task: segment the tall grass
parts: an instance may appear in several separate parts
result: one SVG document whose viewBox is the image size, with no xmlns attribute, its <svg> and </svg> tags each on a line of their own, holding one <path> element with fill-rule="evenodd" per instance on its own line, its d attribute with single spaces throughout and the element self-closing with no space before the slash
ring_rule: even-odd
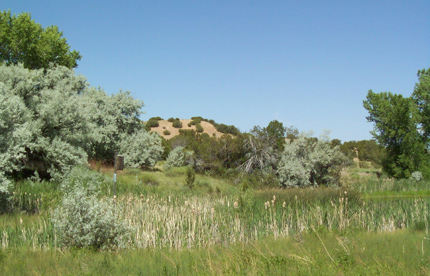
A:
<svg viewBox="0 0 430 276">
<path fill-rule="evenodd" d="M 421 232 L 406 231 L 391 233 L 366 233 L 352 232 L 347 235 L 310 233 L 300 237 L 296 236 L 280 239 L 268 238 L 245 244 L 241 243 L 228 247 L 216 245 L 208 248 L 178 250 L 166 250 L 142 249 L 113 252 L 97 252 L 86 250 L 52 250 L 48 251 L 27 249 L 19 250 L 0 250 L 0 265 L 3 275 L 430 275 L 430 240 Z"/>
<path fill-rule="evenodd" d="M 268 198 L 268 194 L 248 192 L 238 195 L 214 195 L 206 196 L 194 195 L 190 192 L 173 193 L 169 195 L 153 193 L 139 196 L 131 195 L 117 197 L 118 208 L 124 211 L 121 216 L 134 231 L 133 245 L 138 248 L 200 248 L 215 245 L 228 245 L 240 242 L 246 243 L 269 237 L 279 238 L 300 235 L 314 231 L 340 233 L 352 230 L 360 230 L 370 232 L 391 232 L 398 229 L 411 228 L 423 231 L 428 234 L 430 217 L 429 212 L 430 199 L 390 200 L 377 200 L 361 201 L 356 195 L 350 196 L 347 190 L 343 191 L 324 189 L 306 190 L 297 190 L 283 191 Z M 43 248 L 55 246 L 55 234 L 48 218 L 43 216 L 27 224 L 15 223 L 14 225 L 0 226 L 1 242 L 3 248 L 14 248 L 23 245 L 30 245 L 35 248 Z M 320 193 L 326 193 L 325 200 L 309 200 Z"/>
<path fill-rule="evenodd" d="M 378 178 L 375 176 L 363 176 L 355 179 L 349 179 L 348 187 L 352 188 L 361 194 L 368 196 L 387 196 L 392 195 L 415 196 L 430 196 L 430 181 L 426 181 L 424 180 L 418 181 L 407 179 Z"/>
</svg>

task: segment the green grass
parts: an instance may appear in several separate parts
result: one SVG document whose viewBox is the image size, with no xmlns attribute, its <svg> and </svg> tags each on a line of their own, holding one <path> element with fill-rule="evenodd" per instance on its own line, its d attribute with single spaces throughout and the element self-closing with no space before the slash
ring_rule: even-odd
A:
<svg viewBox="0 0 430 276">
<path fill-rule="evenodd" d="M 186 167 L 180 168 L 173 168 L 167 171 L 166 173 L 161 171 L 149 172 L 143 172 L 139 170 L 127 170 L 118 172 L 117 181 L 117 196 L 135 194 L 136 195 L 161 194 L 165 195 L 183 193 L 190 193 L 189 188 L 186 187 L 185 182 L 185 175 Z M 203 195 L 212 193 L 237 194 L 240 190 L 239 188 L 234 186 L 229 180 L 219 179 L 204 175 L 196 175 L 195 187 L 191 194 L 196 194 Z M 104 189 L 104 195 L 108 196 L 113 195 L 113 186 L 106 186 Z M 113 173 L 112 175 L 112 184 L 113 182 Z"/>
<path fill-rule="evenodd" d="M 0 268 L 4 275 L 428 275 L 430 271 L 430 241 L 424 232 L 404 230 L 391 233 L 372 233 L 350 232 L 346 235 L 331 233 L 315 233 L 279 239 L 267 238 L 251 243 L 238 243 L 228 247 L 218 245 L 199 249 L 173 250 L 127 250 L 115 252 L 98 252 L 87 250 L 32 250 L 28 248 L 0 250 Z"/>
<path fill-rule="evenodd" d="M 430 181 L 424 181 L 415 182 L 417 181 L 403 179 L 403 180 L 388 179 L 384 178 L 379 179 L 375 177 L 370 178 L 361 180 L 359 183 L 355 183 L 349 186 L 351 188 L 362 194 L 362 196 L 366 198 L 377 197 L 430 197 Z"/>
<path fill-rule="evenodd" d="M 0 271 L 6 275 L 227 275 L 430 275 L 430 239 L 429 232 L 430 210 L 430 182 L 420 181 L 378 179 L 371 175 L 348 180 L 348 185 L 342 188 L 244 190 L 233 182 L 204 175 L 196 175 L 194 189 L 185 186 L 185 168 L 176 168 L 168 172 L 156 171 L 127 170 L 118 172 L 117 185 L 117 204 L 123 210 L 122 217 L 134 229 L 133 246 L 126 250 L 111 252 L 57 248 L 56 237 L 50 218 L 51 211 L 61 202 L 62 194 L 56 183 L 24 181 L 15 183 L 12 199 L 15 208 L 13 212 L 0 216 Z M 107 179 L 101 183 L 101 199 L 113 196 L 113 172 L 107 172 Z"/>
</svg>

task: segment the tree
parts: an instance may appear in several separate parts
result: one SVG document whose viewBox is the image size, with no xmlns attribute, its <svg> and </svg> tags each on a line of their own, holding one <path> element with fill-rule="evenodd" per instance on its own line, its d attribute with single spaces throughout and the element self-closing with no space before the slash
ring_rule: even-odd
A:
<svg viewBox="0 0 430 276">
<path fill-rule="evenodd" d="M 73 166 L 79 164 L 85 164 L 87 155 L 84 149 L 90 138 L 90 132 L 89 113 L 81 94 L 87 84 L 83 77 L 74 75 L 73 70 L 60 66 L 43 70 L 26 70 L 21 64 L 17 66 L 0 66 L 0 123 L 0 158 L 3 171 L 8 175 L 19 175 L 26 171 L 32 172 L 36 171 L 42 176 L 58 177 Z"/>
<path fill-rule="evenodd" d="M 245 161 L 240 165 L 239 169 L 249 174 L 254 172 L 255 170 L 271 172 L 276 166 L 278 157 L 278 153 L 277 148 L 276 139 L 268 134 L 265 130 L 258 126 L 255 126 L 251 132 L 247 137 L 244 143 L 244 149 L 245 153 L 244 157 Z"/>
<path fill-rule="evenodd" d="M 0 66 L 0 192 L 7 191 L 10 177 L 24 178 L 36 172 L 43 178 L 61 179 L 73 166 L 87 164 L 88 157 L 109 162 L 113 157 L 115 151 L 123 151 L 127 156 L 126 163 L 131 166 L 152 166 L 160 157 L 163 150 L 160 137 L 145 132 L 143 123 L 139 119 L 143 102 L 131 97 L 129 92 L 120 92 L 112 96 L 107 96 L 105 92 L 99 89 L 90 88 L 84 76 L 76 76 L 74 70 L 61 66 L 52 66 L 46 69 L 27 69 L 20 65 Z"/>
<path fill-rule="evenodd" d="M 282 151 L 284 147 L 286 134 L 287 129 L 288 128 L 283 126 L 283 123 L 276 120 L 272 120 L 268 125 L 268 126 L 263 129 L 267 134 L 270 138 L 276 140 L 274 141 L 276 148 L 280 151 Z"/>
<path fill-rule="evenodd" d="M 358 152 L 358 157 L 360 161 L 365 161 L 372 162 L 372 166 L 380 167 L 384 158 L 385 153 L 385 149 L 381 146 L 374 140 L 362 140 L 358 141 L 347 141 L 340 145 L 341 150 L 351 162 L 356 157 Z"/>
<path fill-rule="evenodd" d="M 164 165 L 164 169 L 167 170 L 173 167 L 181 167 L 185 165 L 185 154 L 184 147 L 180 146 L 178 146 L 170 152 L 168 156 Z"/>
<path fill-rule="evenodd" d="M 417 75 L 420 81 L 416 83 L 412 97 L 418 109 L 420 116 L 420 120 L 419 120 L 421 131 L 428 145 L 430 142 L 430 68 L 426 69 L 419 70 Z"/>
<path fill-rule="evenodd" d="M 105 91 L 93 88 L 88 88 L 83 93 L 86 99 L 86 104 L 91 111 L 90 115 L 90 119 L 93 131 L 91 133 L 92 142 L 88 146 L 89 157 L 93 159 L 104 161 L 109 163 L 113 163 L 114 153 L 120 150 L 120 143 L 124 136 L 128 136 L 134 133 L 142 131 L 145 127 L 139 118 L 143 113 L 141 110 L 143 106 L 143 102 L 132 97 L 130 93 L 121 91 L 116 94 L 111 96 L 107 95 Z"/>
<path fill-rule="evenodd" d="M 345 160 L 344 154 L 340 151 L 338 146 L 332 147 L 328 136 L 324 136 L 319 139 L 310 139 L 310 134 L 303 134 L 290 143 L 286 144 L 278 165 L 277 173 L 280 184 L 285 187 L 303 187 L 324 185 L 326 186 L 339 184 L 340 176 L 340 171 Z"/>
<path fill-rule="evenodd" d="M 124 156 L 125 161 L 125 165 L 132 168 L 145 168 L 154 166 L 157 161 L 159 160 L 164 150 L 162 146 L 162 141 L 160 136 L 156 133 L 148 132 L 145 130 L 141 130 L 135 132 L 130 135 L 126 134 L 123 134 L 120 140 L 120 151 Z"/>
<path fill-rule="evenodd" d="M 409 178 L 412 172 L 420 170 L 421 166 L 427 157 L 425 144 L 421 135 L 418 129 L 419 117 L 419 110 L 410 97 L 406 98 L 400 95 L 389 92 L 374 93 L 371 89 L 368 93 L 367 98 L 363 103 L 365 108 L 369 113 L 367 120 L 374 123 L 374 130 L 371 132 L 373 136 L 380 145 L 386 148 L 386 156 L 383 162 L 383 170 L 390 176 L 397 178 Z"/>
<path fill-rule="evenodd" d="M 249 135 L 244 144 L 245 150 L 245 162 L 240 167 L 240 169 L 248 173 L 252 173 L 255 169 L 270 171 L 276 169 L 276 165 L 280 154 L 284 149 L 285 143 L 286 132 L 288 128 L 283 126 L 283 123 L 276 120 L 274 120 L 269 123 L 267 127 L 261 128 L 260 126 L 256 126 L 251 130 Z"/>
<path fill-rule="evenodd" d="M 4 63 L 7 65 L 23 63 L 25 68 L 33 69 L 48 68 L 50 63 L 64 66 L 70 68 L 77 68 L 77 61 L 81 59 L 81 55 L 75 50 L 71 51 L 66 39 L 63 37 L 63 33 L 59 31 L 57 26 L 51 26 L 44 28 L 33 20 L 32 21 L 30 13 L 22 13 L 17 16 L 12 15 L 10 11 L 0 12 L 0 64 Z"/>
</svg>

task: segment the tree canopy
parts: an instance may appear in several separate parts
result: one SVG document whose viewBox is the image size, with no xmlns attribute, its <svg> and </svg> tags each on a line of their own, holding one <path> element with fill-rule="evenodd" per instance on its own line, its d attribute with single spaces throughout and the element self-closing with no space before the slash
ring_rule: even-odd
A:
<svg viewBox="0 0 430 276">
<path fill-rule="evenodd" d="M 22 63 L 25 68 L 33 69 L 48 68 L 50 63 L 64 66 L 70 68 L 75 68 L 78 66 L 77 61 L 81 59 L 79 52 L 75 50 L 70 50 L 70 46 L 57 26 L 52 25 L 44 28 L 38 23 L 31 19 L 30 13 L 22 13 L 18 15 L 12 15 L 10 11 L 2 11 L 0 14 L 0 64 L 8 65 Z"/>
<path fill-rule="evenodd" d="M 386 149 L 386 154 L 383 164 L 384 171 L 390 176 L 398 178 L 409 178 L 414 171 L 424 170 L 424 165 L 428 161 L 428 157 L 426 141 L 428 141 L 428 134 L 430 129 L 429 112 L 430 99 L 429 70 L 423 70 L 418 73 L 419 81 L 415 86 L 414 92 L 412 97 L 407 97 L 389 92 L 374 93 L 373 91 L 369 91 L 366 99 L 363 103 L 364 107 L 369 113 L 367 120 L 374 123 L 374 129 L 371 133 L 378 143 Z"/>
<path fill-rule="evenodd" d="M 120 92 L 112 96 L 99 89 L 91 88 L 84 77 L 75 75 L 74 70 L 61 66 L 53 66 L 46 69 L 27 69 L 20 65 L 0 66 L 0 165 L 2 169 L 0 176 L 0 191 L 5 191 L 10 177 L 26 176 L 22 174 L 37 172 L 42 177 L 59 179 L 74 166 L 87 163 L 88 157 L 106 162 L 112 162 L 115 150 L 126 155 L 127 164 L 132 167 L 152 166 L 160 157 L 163 151 L 160 136 L 145 132 L 143 123 L 139 119 L 143 102 L 132 98 L 129 92 Z"/>
</svg>

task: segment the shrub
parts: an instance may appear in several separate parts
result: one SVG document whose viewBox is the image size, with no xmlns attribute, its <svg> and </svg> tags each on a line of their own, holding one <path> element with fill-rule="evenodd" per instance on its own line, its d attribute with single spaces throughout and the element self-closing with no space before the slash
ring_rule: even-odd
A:
<svg viewBox="0 0 430 276">
<path fill-rule="evenodd" d="M 222 132 L 220 133 L 228 134 L 237 135 L 241 132 L 235 126 L 231 125 L 219 124 L 215 123 L 214 125 L 217 131 Z"/>
<path fill-rule="evenodd" d="M 176 128 L 182 128 L 182 123 L 179 119 L 175 119 L 177 120 L 173 121 L 172 126 Z"/>
<path fill-rule="evenodd" d="M 109 185 L 111 181 L 106 175 L 82 166 L 77 166 L 79 167 L 74 167 L 61 183 L 60 185 L 60 189 L 64 194 L 68 194 L 77 189 L 83 189 L 88 195 L 95 194 L 97 195 L 100 191 L 102 185 Z"/>
<path fill-rule="evenodd" d="M 302 187 L 324 185 L 338 185 L 340 180 L 340 169 L 343 164 L 345 157 L 338 147 L 332 148 L 327 137 L 316 140 L 303 135 L 297 139 L 290 143 L 286 144 L 280 160 L 278 166 L 277 174 L 281 185 L 289 187 L 294 186 Z"/>
<path fill-rule="evenodd" d="M 158 120 L 154 120 L 152 117 L 146 124 L 146 126 L 151 128 L 154 127 L 158 127 L 159 125 L 159 124 Z"/>
<path fill-rule="evenodd" d="M 194 117 L 190 118 L 193 120 L 187 125 L 190 127 L 193 125 L 199 124 L 202 121 L 207 121 L 207 120 L 199 116 L 198 117 Z"/>
<path fill-rule="evenodd" d="M 184 150 L 184 147 L 180 146 L 174 149 L 170 152 L 168 157 L 164 165 L 164 169 L 167 170 L 174 167 L 181 167 L 186 165 L 190 165 L 192 162 L 193 156 L 193 152 Z"/>
<path fill-rule="evenodd" d="M 185 155 L 184 148 L 180 146 L 178 147 L 177 147 L 170 152 L 166 161 L 164 165 L 164 169 L 167 170 L 173 167 L 181 167 L 185 165 Z"/>
<path fill-rule="evenodd" d="M 196 126 L 196 132 L 201 133 L 204 131 L 204 130 L 200 123 L 197 123 Z"/>
<path fill-rule="evenodd" d="M 131 237 L 131 230 L 119 217 L 120 210 L 115 210 L 112 201 L 99 201 L 95 195 L 88 195 L 84 189 L 78 188 L 66 196 L 63 201 L 61 206 L 55 210 L 52 219 L 56 233 L 57 233 L 60 246 L 81 248 L 86 247 L 91 247 L 96 249 L 117 248 L 125 248 L 130 243 Z"/>
<path fill-rule="evenodd" d="M 418 182 L 422 180 L 423 178 L 423 176 L 421 172 L 420 171 L 417 171 L 413 172 L 410 178 L 412 180 Z"/>
<path fill-rule="evenodd" d="M 162 146 L 162 139 L 158 134 L 149 132 L 142 130 L 142 131 L 129 135 L 124 136 L 121 142 L 120 146 L 121 152 L 124 156 L 124 161 L 126 166 L 133 168 L 137 168 L 152 167 L 160 158 L 164 150 Z"/>
<path fill-rule="evenodd" d="M 195 172 L 193 168 L 191 167 L 187 167 L 186 173 L 185 176 L 185 181 L 186 185 L 189 189 L 193 189 L 194 188 L 195 176 Z"/>
<path fill-rule="evenodd" d="M 156 117 L 152 117 L 148 120 L 154 120 L 159 121 L 164 119 L 158 116 Z"/>
<path fill-rule="evenodd" d="M 167 129 L 163 131 L 163 134 L 167 136 L 171 134 L 169 130 L 167 130 Z"/>
<path fill-rule="evenodd" d="M 176 119 L 172 117 L 167 120 L 168 122 L 172 122 L 172 124 L 175 120 Z"/>
</svg>

